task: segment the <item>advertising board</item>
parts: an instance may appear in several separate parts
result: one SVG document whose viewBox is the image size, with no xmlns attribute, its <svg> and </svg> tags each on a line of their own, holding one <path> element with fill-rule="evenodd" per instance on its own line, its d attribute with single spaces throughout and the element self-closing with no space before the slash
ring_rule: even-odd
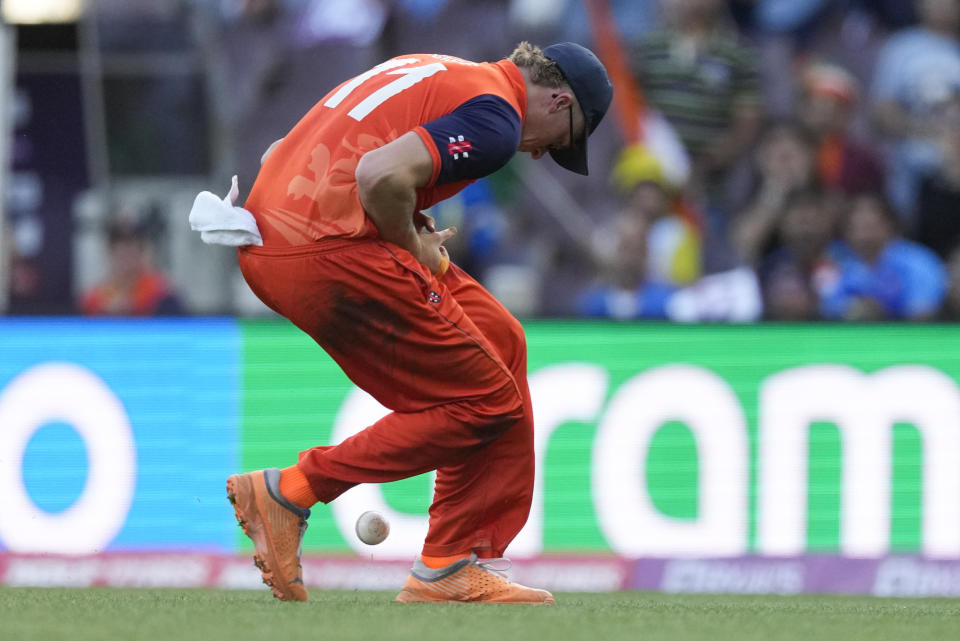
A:
<svg viewBox="0 0 960 641">
<path fill-rule="evenodd" d="M 568 322 L 527 323 L 530 381 L 536 420 L 536 488 L 529 522 L 508 551 L 514 559 L 555 560 L 572 577 L 568 558 L 613 559 L 609 586 L 688 591 L 709 589 L 787 592 L 829 588 L 849 580 L 818 559 L 834 558 L 864 571 L 856 591 L 907 592 L 960 593 L 960 348 L 960 330 L 951 326 L 694 326 Z M 217 319 L 83 321 L 6 319 L 0 325 L 0 548 L 9 555 L 191 554 L 244 555 L 250 551 L 223 496 L 223 480 L 234 471 L 291 465 L 301 449 L 342 440 L 387 412 L 352 384 L 311 340 L 284 322 Z M 329 506 L 315 506 L 303 552 L 312 559 L 361 557 L 387 563 L 408 563 L 422 543 L 433 478 L 427 475 L 390 484 L 355 487 Z M 357 515 L 370 508 L 384 512 L 393 524 L 388 540 L 373 548 L 358 542 L 352 530 Z"/>
</svg>

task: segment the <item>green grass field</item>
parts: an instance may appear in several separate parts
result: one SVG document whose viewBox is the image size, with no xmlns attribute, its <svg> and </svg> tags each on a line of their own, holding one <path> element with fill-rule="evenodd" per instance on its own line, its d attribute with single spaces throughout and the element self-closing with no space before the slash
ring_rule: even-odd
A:
<svg viewBox="0 0 960 641">
<path fill-rule="evenodd" d="M 704 640 L 712 641 L 855 640 L 884 641 L 960 639 L 960 601 L 948 599 L 886 599 L 816 596 L 785 597 L 755 596 L 666 595 L 628 592 L 608 594 L 560 593 L 554 607 L 470 605 L 403 605 L 392 602 L 393 592 L 312 591 L 310 603 L 280 603 L 265 591 L 88 588 L 84 589 L 0 588 L 0 641 L 295 641 L 299 640 L 428 641 L 510 641 L 516 639 L 537 641 Z"/>
</svg>

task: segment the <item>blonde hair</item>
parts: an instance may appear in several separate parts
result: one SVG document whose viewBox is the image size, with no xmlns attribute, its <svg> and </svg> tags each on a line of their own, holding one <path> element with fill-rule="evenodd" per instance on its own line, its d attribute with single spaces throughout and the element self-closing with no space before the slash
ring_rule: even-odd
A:
<svg viewBox="0 0 960 641">
<path fill-rule="evenodd" d="M 562 72 L 556 62 L 546 57 L 540 48 L 526 41 L 522 41 L 517 46 L 508 59 L 522 69 L 526 69 L 529 75 L 530 81 L 536 84 L 553 88 L 558 88 L 567 84 Z"/>
</svg>

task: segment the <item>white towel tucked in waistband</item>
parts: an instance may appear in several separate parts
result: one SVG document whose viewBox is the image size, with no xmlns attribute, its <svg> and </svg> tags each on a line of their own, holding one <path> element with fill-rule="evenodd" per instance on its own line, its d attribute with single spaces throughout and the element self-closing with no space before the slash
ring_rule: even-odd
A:
<svg viewBox="0 0 960 641">
<path fill-rule="evenodd" d="M 231 246 L 262 245 L 263 241 L 254 217 L 248 210 L 233 205 L 239 193 L 237 176 L 233 176 L 231 187 L 226 197 L 221 199 L 211 192 L 203 191 L 197 195 L 189 215 L 189 222 L 192 230 L 201 232 L 201 238 L 204 243 Z"/>
</svg>

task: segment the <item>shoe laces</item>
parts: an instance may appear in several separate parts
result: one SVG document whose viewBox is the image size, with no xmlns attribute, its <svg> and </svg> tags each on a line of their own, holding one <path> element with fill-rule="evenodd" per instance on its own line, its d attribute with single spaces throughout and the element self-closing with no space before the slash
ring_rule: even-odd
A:
<svg viewBox="0 0 960 641">
<path fill-rule="evenodd" d="M 475 564 L 481 569 L 487 572 L 498 576 L 507 580 L 507 573 L 512 566 L 512 562 L 508 559 L 503 557 L 481 560 L 474 558 Z"/>
</svg>

